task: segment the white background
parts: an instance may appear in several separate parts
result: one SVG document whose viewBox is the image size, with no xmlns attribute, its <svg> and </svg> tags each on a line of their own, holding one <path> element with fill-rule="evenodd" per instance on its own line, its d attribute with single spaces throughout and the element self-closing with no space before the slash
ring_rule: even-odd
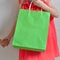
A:
<svg viewBox="0 0 60 60">
<path fill-rule="evenodd" d="M 18 1 L 16 0 L 0 0 L 0 13 L 2 10 L 1 8 L 3 7 L 4 8 L 3 11 L 7 13 L 4 14 L 9 16 L 5 18 L 11 20 L 16 20 L 17 19 L 18 7 Z M 18 60 L 18 49 L 13 48 L 11 45 L 11 42 L 10 45 L 8 47 L 4 48 L 3 49 L 0 45 L 0 60 Z M 55 22 L 57 33 L 58 41 L 59 49 L 60 47 L 60 40 L 59 42 L 60 38 L 60 18 L 56 19 L 55 18 Z M 60 14 L 60 5 L 59 7 L 60 3 L 60 0 L 53 0 L 54 5 L 55 5 L 59 12 Z M 3 17 L 4 13 L 1 14 L 1 12 L 0 15 L 2 15 L 3 18 L 0 18 L 0 20 L 4 19 L 4 15 Z M 60 57 L 57 57 L 56 60 L 60 60 Z M 9 8 L 9 10 L 6 9 Z"/>
</svg>

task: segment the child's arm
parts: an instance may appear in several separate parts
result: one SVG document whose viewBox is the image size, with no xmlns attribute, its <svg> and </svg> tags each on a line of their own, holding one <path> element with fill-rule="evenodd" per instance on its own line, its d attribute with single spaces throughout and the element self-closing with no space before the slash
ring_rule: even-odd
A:
<svg viewBox="0 0 60 60">
<path fill-rule="evenodd" d="M 13 37 L 16 25 L 16 21 L 13 25 L 13 26 L 9 34 L 7 35 L 9 36 L 7 36 L 0 41 L 1 46 L 4 47 L 8 46 L 12 37 Z M 19 6 L 20 4 L 19 8 L 20 8 L 24 0 L 20 0 L 20 3 Z"/>
<path fill-rule="evenodd" d="M 7 36 L 1 40 L 1 43 L 0 43 L 2 47 L 5 47 L 9 45 L 10 41 L 14 34 L 16 23 L 16 21 L 13 25 L 13 26 L 9 34 L 7 35 L 9 36 Z"/>
<path fill-rule="evenodd" d="M 13 25 L 13 26 L 8 36 L 10 36 L 9 39 L 12 37 L 13 37 L 15 31 L 16 23 L 16 21 Z"/>
<path fill-rule="evenodd" d="M 21 6 L 24 1 L 25 0 L 20 0 L 19 8 L 21 8 Z"/>
<path fill-rule="evenodd" d="M 33 0 L 34 4 L 40 7 L 49 12 L 55 17 L 57 18 L 59 16 L 57 11 L 55 7 L 52 5 L 51 0 L 48 6 L 40 0 Z"/>
<path fill-rule="evenodd" d="M 59 16 L 59 14 L 56 8 L 52 3 L 51 0 L 49 0 L 49 2 L 48 6 L 54 10 L 56 15 L 58 16 L 54 16 L 58 18 Z"/>
</svg>

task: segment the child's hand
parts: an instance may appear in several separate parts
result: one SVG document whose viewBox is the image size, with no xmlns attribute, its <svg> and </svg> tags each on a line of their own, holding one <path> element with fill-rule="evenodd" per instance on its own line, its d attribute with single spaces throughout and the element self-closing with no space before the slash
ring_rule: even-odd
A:
<svg viewBox="0 0 60 60">
<path fill-rule="evenodd" d="M 16 23 L 16 21 L 13 25 L 13 26 L 10 33 L 9 32 L 8 36 L 4 37 L 6 38 L 1 39 L 1 44 L 0 45 L 3 47 L 5 47 L 9 45 L 10 41 L 14 34 Z"/>
<path fill-rule="evenodd" d="M 10 42 L 10 39 L 6 38 L 4 38 L 1 42 L 1 46 L 4 47 L 8 46 Z"/>
</svg>

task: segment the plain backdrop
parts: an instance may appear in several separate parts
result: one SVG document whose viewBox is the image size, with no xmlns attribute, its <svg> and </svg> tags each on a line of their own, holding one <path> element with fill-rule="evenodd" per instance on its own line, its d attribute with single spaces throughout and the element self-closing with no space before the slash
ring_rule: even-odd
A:
<svg viewBox="0 0 60 60">
<path fill-rule="evenodd" d="M 13 20 L 16 20 L 17 19 L 18 10 L 19 8 L 18 8 L 18 1 L 17 0 L 0 0 L 0 21 L 2 21 L 3 19 L 6 19 L 6 20 L 9 19 L 9 22 L 11 20 L 13 21 Z M 12 47 L 11 42 L 10 45 L 7 47 L 6 48 L 3 48 L 0 46 L 0 60 L 18 60 L 18 49 L 16 49 Z M 60 18 L 57 19 L 55 19 L 55 26 L 56 26 L 57 37 L 58 37 L 58 45 L 59 45 L 59 49 L 60 49 Z M 59 5 L 60 5 L 60 0 L 52 0 L 53 3 L 56 7 L 58 10 L 60 15 L 60 6 Z M 60 60 L 60 57 L 57 57 L 55 60 Z M 1 27 L 2 27 L 2 24 Z M 4 11 L 2 12 L 2 11 Z M 11 23 L 12 24 L 12 22 Z M 9 10 L 8 9 L 9 9 Z M 3 13 L 4 12 L 4 13 Z M 6 17 L 5 16 L 6 16 Z M 8 16 L 8 17 L 7 16 Z M 2 17 L 2 18 L 1 18 Z M 5 17 L 5 18 L 4 17 Z"/>
</svg>

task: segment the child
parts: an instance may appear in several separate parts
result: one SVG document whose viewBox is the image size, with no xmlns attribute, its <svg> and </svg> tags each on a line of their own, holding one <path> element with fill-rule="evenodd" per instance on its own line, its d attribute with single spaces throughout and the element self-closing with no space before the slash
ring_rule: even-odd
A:
<svg viewBox="0 0 60 60">
<path fill-rule="evenodd" d="M 43 6 L 41 7 L 46 10 L 47 11 L 48 11 L 54 16 L 57 18 L 58 18 L 59 14 L 58 16 L 58 11 L 56 9 L 52 4 L 50 0 L 48 6 L 41 1 L 37 0 L 33 0 L 35 5 L 39 6 L 39 7 Z M 3 39 L 3 41 L 4 41 L 8 42 L 6 41 L 9 40 L 10 41 L 13 36 L 15 27 L 14 25 L 16 25 L 16 24 L 15 22 L 12 28 L 11 31 L 8 36 Z M 19 0 L 20 4 L 20 8 L 21 6 L 21 5 L 24 0 Z M 43 3 L 40 5 L 38 4 Z M 43 1 L 46 2 L 45 0 Z M 1 41 L 1 40 L 0 39 L 0 41 Z M 3 44 L 2 43 L 2 45 L 3 45 Z M 5 44 L 4 45 L 5 47 Z M 6 39 L 7 39 L 7 40 L 6 40 Z"/>
<path fill-rule="evenodd" d="M 36 52 L 25 50 L 21 50 L 20 48 L 19 55 L 19 60 L 54 60 L 55 57 L 59 56 L 59 50 L 57 44 L 58 46 L 57 41 L 56 33 L 54 23 L 54 17 L 58 18 L 59 15 L 58 12 L 51 2 L 50 0 L 33 0 L 34 4 L 38 6 L 36 9 L 36 11 L 38 7 L 39 7 L 46 11 L 50 12 L 51 15 L 50 19 L 50 23 L 48 36 L 47 47 L 45 52 Z M 34 8 L 33 5 L 32 8 Z"/>
<path fill-rule="evenodd" d="M 45 52 L 39 52 L 39 53 L 31 51 L 24 50 L 20 50 L 19 53 L 19 60 L 53 60 L 55 56 L 56 57 L 60 55 L 59 54 L 57 43 L 56 33 L 54 23 L 54 17 L 58 18 L 59 15 L 57 10 L 56 9 L 52 4 L 50 0 L 42 0 L 44 1 L 40 0 L 33 0 L 33 2 L 35 5 L 40 7 L 46 11 L 50 12 L 51 13 L 50 22 L 49 30 L 48 37 L 47 48 Z M 2 40 L 1 45 L 3 47 L 9 46 L 8 45 L 14 33 L 16 23 L 14 23 L 14 24 L 9 35 Z M 20 0 L 20 8 L 21 6 L 21 5 L 23 1 L 24 0 Z"/>
</svg>

